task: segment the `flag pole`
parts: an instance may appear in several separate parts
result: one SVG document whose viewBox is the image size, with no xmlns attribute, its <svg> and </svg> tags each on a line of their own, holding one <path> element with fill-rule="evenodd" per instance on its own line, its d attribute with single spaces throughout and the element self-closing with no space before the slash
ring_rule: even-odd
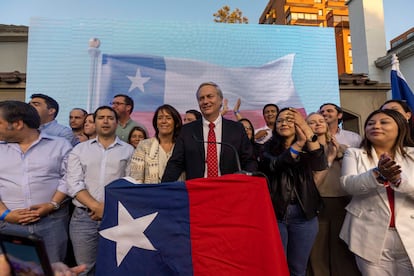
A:
<svg viewBox="0 0 414 276">
<path fill-rule="evenodd" d="M 397 55 L 394 53 L 393 53 L 391 58 L 391 62 L 392 68 L 391 70 L 394 70 L 398 72 L 399 70 L 399 61 Z"/>
<path fill-rule="evenodd" d="M 97 108 L 98 96 L 97 86 L 98 72 L 99 62 L 101 55 L 101 51 L 99 50 L 100 44 L 100 40 L 97 38 L 91 38 L 89 41 L 88 53 L 90 57 L 90 73 L 88 93 L 88 100 L 87 105 L 89 112 L 93 112 Z"/>
</svg>

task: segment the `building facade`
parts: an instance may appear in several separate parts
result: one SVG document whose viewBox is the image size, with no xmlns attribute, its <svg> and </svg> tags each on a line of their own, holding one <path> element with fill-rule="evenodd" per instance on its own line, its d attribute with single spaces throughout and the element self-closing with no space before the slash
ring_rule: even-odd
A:
<svg viewBox="0 0 414 276">
<path fill-rule="evenodd" d="M 337 58 L 338 75 L 345 73 L 349 74 L 353 72 L 352 55 L 352 49 L 350 31 L 349 25 L 348 8 L 345 4 L 346 0 L 269 0 L 269 1 L 259 20 L 259 24 L 297 25 L 303 26 L 324 27 L 331 27 L 335 29 L 335 34 Z"/>
<path fill-rule="evenodd" d="M 414 28 L 412 28 L 400 35 L 390 41 L 390 45 L 395 45 L 389 49 L 384 56 L 378 57 L 375 61 L 375 66 L 380 69 L 383 73 L 385 78 L 390 78 L 390 72 L 392 68 L 391 59 L 392 61 L 392 55 L 396 54 L 399 60 L 399 67 L 401 72 L 405 78 L 407 83 L 410 88 L 414 91 Z M 396 41 L 400 41 L 399 43 L 395 43 Z"/>
<path fill-rule="evenodd" d="M 28 43 L 28 27 L 24 26 L 4 25 L 0 24 L 0 100 L 18 100 L 23 101 L 25 100 L 27 55 Z"/>
</svg>

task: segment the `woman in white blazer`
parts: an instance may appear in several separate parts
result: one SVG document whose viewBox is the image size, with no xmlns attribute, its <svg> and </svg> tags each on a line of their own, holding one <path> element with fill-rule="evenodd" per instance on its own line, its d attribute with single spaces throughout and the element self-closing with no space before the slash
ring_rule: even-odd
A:
<svg viewBox="0 0 414 276">
<path fill-rule="evenodd" d="M 393 110 L 377 110 L 370 114 L 365 123 L 365 136 L 360 149 L 352 148 L 346 150 L 342 165 L 341 185 L 353 198 L 346 208 L 347 214 L 341 230 L 340 237 L 347 243 L 350 250 L 355 253 L 358 266 L 363 275 L 414 275 L 413 265 L 414 261 L 414 151 L 413 144 L 409 136 L 406 121 L 401 114 Z"/>
<path fill-rule="evenodd" d="M 130 177 L 134 178 L 137 183 L 154 184 L 160 183 L 169 158 L 172 154 L 174 147 L 176 138 L 181 130 L 182 124 L 182 120 L 180 115 L 176 109 L 170 105 L 165 104 L 159 107 L 158 107 L 154 114 L 152 123 L 155 130 L 155 136 L 144 140 L 139 143 L 131 159 L 130 172 Z"/>
</svg>

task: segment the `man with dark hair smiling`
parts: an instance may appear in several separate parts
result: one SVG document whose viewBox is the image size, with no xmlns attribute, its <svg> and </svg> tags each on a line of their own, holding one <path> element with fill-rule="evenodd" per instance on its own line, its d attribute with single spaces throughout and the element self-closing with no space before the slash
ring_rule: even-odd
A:
<svg viewBox="0 0 414 276">
<path fill-rule="evenodd" d="M 275 104 L 269 103 L 264 106 L 262 111 L 264 120 L 265 120 L 266 125 L 256 130 L 254 136 L 256 143 L 261 144 L 263 144 L 271 138 L 275 123 L 276 117 L 279 111 L 279 107 Z"/>
<path fill-rule="evenodd" d="M 320 106 L 319 112 L 325 119 L 328 125 L 330 134 L 335 137 L 339 143 L 347 146 L 348 147 L 359 147 L 362 139 L 360 135 L 354 132 L 342 129 L 338 126 L 342 123 L 343 115 L 343 110 L 337 105 L 333 103 L 325 103 Z"/>
</svg>

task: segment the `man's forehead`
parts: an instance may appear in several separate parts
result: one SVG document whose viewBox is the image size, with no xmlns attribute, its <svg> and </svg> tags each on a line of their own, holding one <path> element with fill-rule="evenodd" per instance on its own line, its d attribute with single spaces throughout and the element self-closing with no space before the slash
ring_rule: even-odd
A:
<svg viewBox="0 0 414 276">
<path fill-rule="evenodd" d="M 322 107 L 321 110 L 333 111 L 337 109 L 332 105 L 326 105 Z"/>
<path fill-rule="evenodd" d="M 71 116 L 82 117 L 83 117 L 83 113 L 84 114 L 81 110 L 75 109 L 76 110 L 72 110 L 70 113 Z"/>
<path fill-rule="evenodd" d="M 97 116 L 115 116 L 115 115 L 111 110 L 107 109 L 102 109 L 97 111 Z"/>
<path fill-rule="evenodd" d="M 30 103 L 45 103 L 46 101 L 44 99 L 40 98 L 32 98 L 30 101 Z"/>
<path fill-rule="evenodd" d="M 276 111 L 277 110 L 276 107 L 272 106 L 267 106 L 265 109 L 265 111 Z"/>
<path fill-rule="evenodd" d="M 125 97 L 123 96 L 117 96 L 112 99 L 116 100 L 114 99 L 119 100 L 125 100 Z"/>
<path fill-rule="evenodd" d="M 215 86 L 208 84 L 207 84 L 203 86 L 199 89 L 199 92 L 207 93 L 211 93 L 212 92 L 217 93 L 217 88 Z"/>
</svg>

